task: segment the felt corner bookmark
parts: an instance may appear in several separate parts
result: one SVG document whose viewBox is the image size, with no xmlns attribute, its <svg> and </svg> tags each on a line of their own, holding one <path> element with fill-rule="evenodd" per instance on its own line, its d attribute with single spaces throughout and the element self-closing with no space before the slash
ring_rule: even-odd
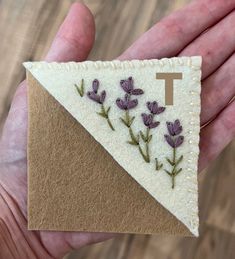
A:
<svg viewBox="0 0 235 259">
<path fill-rule="evenodd" d="M 198 215 L 198 196 L 197 167 L 199 151 L 201 71 L 201 57 L 183 57 L 159 60 L 107 61 L 67 63 L 28 62 L 24 64 L 28 72 L 29 98 L 29 140 L 28 144 L 29 162 L 29 225 L 31 229 L 98 231 L 116 232 L 184 234 L 188 231 L 198 237 L 199 220 Z M 149 214 L 146 219 L 142 218 L 143 208 L 145 215 Z M 58 215 L 58 208 L 64 209 Z M 130 186 L 137 190 L 132 193 Z M 42 152 L 47 153 L 47 158 Z"/>
</svg>

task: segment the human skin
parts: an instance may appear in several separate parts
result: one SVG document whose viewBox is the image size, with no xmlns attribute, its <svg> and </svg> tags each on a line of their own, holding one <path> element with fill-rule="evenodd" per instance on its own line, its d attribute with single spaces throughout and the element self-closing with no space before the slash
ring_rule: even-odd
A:
<svg viewBox="0 0 235 259">
<path fill-rule="evenodd" d="M 191 3 L 182 9 L 173 13 L 159 22 L 143 35 L 118 58 L 119 60 L 161 58 L 166 57 L 199 55 L 203 56 L 202 77 L 202 101 L 200 147 L 199 171 L 205 168 L 224 148 L 235 137 L 235 103 L 233 99 L 235 95 L 234 71 L 235 65 L 235 34 L 232 29 L 235 23 L 235 0 L 198 0 Z M 78 249 L 82 246 L 111 238 L 114 234 L 96 233 L 69 232 L 27 231 L 27 158 L 26 154 L 27 146 L 27 90 L 26 83 L 22 82 L 16 92 L 3 131 L 0 143 L 0 238 L 2 233 L 10 233 L 8 242 L 13 242 L 12 246 L 1 248 L 0 255 L 10 247 L 24 253 L 24 258 L 60 258 L 73 249 Z M 74 3 L 71 8 L 64 22 L 60 28 L 45 59 L 47 61 L 67 62 L 72 61 L 82 61 L 86 59 L 93 45 L 95 36 L 95 27 L 92 14 L 86 6 L 80 3 Z"/>
</svg>

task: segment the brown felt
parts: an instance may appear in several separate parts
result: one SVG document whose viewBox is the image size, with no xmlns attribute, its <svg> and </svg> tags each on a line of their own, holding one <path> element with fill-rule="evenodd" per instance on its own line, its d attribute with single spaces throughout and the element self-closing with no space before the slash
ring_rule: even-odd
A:
<svg viewBox="0 0 235 259">
<path fill-rule="evenodd" d="M 192 235 L 186 227 L 154 199 L 123 169 L 117 163 L 100 144 L 96 142 L 90 134 L 34 79 L 28 71 L 29 128 L 28 141 L 28 179 L 29 183 L 28 200 L 28 227 L 32 230 L 54 230 L 77 231 L 139 233 L 159 233 L 190 236 Z"/>
</svg>

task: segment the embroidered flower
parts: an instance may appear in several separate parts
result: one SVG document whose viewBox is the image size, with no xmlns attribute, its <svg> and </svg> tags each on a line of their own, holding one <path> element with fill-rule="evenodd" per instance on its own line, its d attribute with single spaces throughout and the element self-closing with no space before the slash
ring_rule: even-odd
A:
<svg viewBox="0 0 235 259">
<path fill-rule="evenodd" d="M 182 131 L 182 127 L 179 120 L 175 120 L 175 122 L 167 122 L 167 127 L 169 134 L 170 135 L 164 135 L 165 139 L 170 146 L 174 148 L 176 148 L 180 146 L 183 142 L 184 140 L 184 136 L 178 136 Z"/>
<path fill-rule="evenodd" d="M 140 146 L 140 138 L 139 134 L 135 134 L 132 128 L 132 124 L 135 118 L 135 116 L 131 116 L 130 114 L 130 110 L 134 109 L 138 104 L 138 100 L 136 99 L 131 99 L 133 95 L 134 96 L 145 94 L 143 90 L 139 88 L 134 88 L 134 82 L 132 77 L 127 78 L 129 79 L 122 80 L 120 81 L 120 85 L 123 90 L 124 90 L 125 94 L 123 99 L 119 98 L 116 101 L 116 105 L 117 105 L 119 109 L 124 110 L 125 112 L 124 116 L 120 118 L 121 122 L 128 128 L 130 140 L 127 142 L 130 144 L 138 147 L 139 151 L 147 163 L 150 160 L 146 158 Z M 151 126 L 155 126 L 152 122 Z"/>
<path fill-rule="evenodd" d="M 99 88 L 99 82 L 96 78 L 95 81 L 94 79 L 92 84 L 93 92 L 96 93 L 97 93 Z"/>
<path fill-rule="evenodd" d="M 109 115 L 109 114 L 111 107 L 105 108 L 104 104 L 106 97 L 106 91 L 104 90 L 99 94 L 98 92 L 99 88 L 99 84 L 100 84 L 98 80 L 96 78 L 92 83 L 92 91 L 88 91 L 87 94 L 88 98 L 97 103 L 100 104 L 101 108 L 101 111 L 97 113 L 97 114 L 106 119 L 108 124 L 110 128 L 114 131 L 114 128 L 110 120 Z"/>
<path fill-rule="evenodd" d="M 133 79 L 134 78 L 130 77 L 129 78 L 125 80 L 121 80 L 120 83 L 121 86 L 126 93 L 132 95 L 140 95 L 144 93 L 142 89 L 134 89 Z"/>
<path fill-rule="evenodd" d="M 177 118 L 177 120 L 174 121 L 176 122 L 167 122 L 167 128 L 170 135 L 173 136 L 180 134 L 182 131 L 182 125 L 181 127 L 180 122 Z"/>
<path fill-rule="evenodd" d="M 150 160 L 150 150 L 149 145 L 152 139 L 152 135 L 150 134 L 150 130 L 155 128 L 159 126 L 161 122 L 157 121 L 153 121 L 155 116 L 160 114 L 165 111 L 165 107 L 160 107 L 156 101 L 150 102 L 150 101 L 145 104 L 150 112 L 149 114 L 145 113 L 143 113 L 141 114 L 143 123 L 147 128 L 145 133 L 142 131 L 140 131 L 140 135 L 142 139 L 145 144 L 145 151 L 142 149 L 140 149 L 140 151 L 142 155 L 146 162 L 149 162 Z M 159 168 L 159 166 L 156 166 L 156 168 Z"/>
<path fill-rule="evenodd" d="M 96 79 L 95 79 L 92 84 L 92 87 L 93 91 L 89 91 L 87 92 L 87 96 L 92 100 L 100 104 L 103 104 L 105 100 L 106 96 L 106 92 L 104 89 L 99 95 L 98 93 L 99 85 L 99 81 Z"/>
<path fill-rule="evenodd" d="M 158 103 L 155 101 L 151 102 L 147 102 L 147 107 L 152 114 L 157 115 L 158 115 L 165 111 L 165 107 L 158 106 Z"/>
<path fill-rule="evenodd" d="M 183 159 L 183 158 L 182 154 L 178 159 L 176 152 L 177 152 L 177 148 L 181 146 L 183 144 L 184 140 L 184 136 L 180 135 L 181 134 L 183 129 L 181 125 L 179 120 L 178 119 L 173 122 L 168 122 L 166 123 L 168 132 L 169 134 L 164 135 L 166 142 L 173 148 L 173 152 L 172 159 L 168 158 L 166 158 L 166 159 L 172 168 L 171 172 L 167 170 L 163 170 L 171 177 L 172 181 L 172 188 L 174 188 L 175 184 L 175 178 L 182 170 L 182 168 L 177 168 L 180 163 Z"/>
<path fill-rule="evenodd" d="M 129 110 L 134 108 L 138 105 L 138 101 L 137 99 L 131 100 L 130 101 L 130 97 L 127 93 L 124 97 L 124 100 L 119 98 L 116 101 L 117 106 L 121 109 L 124 110 Z"/>
<path fill-rule="evenodd" d="M 116 100 L 116 104 L 120 110 L 125 110 L 125 116 L 122 118 L 120 118 L 123 124 L 129 128 L 133 122 L 135 118 L 130 116 L 129 111 L 134 108 L 138 105 L 138 100 L 136 99 L 131 99 L 132 95 L 141 95 L 144 93 L 142 89 L 135 89 L 134 86 L 133 78 L 131 77 L 130 77 L 127 79 L 121 80 L 120 83 L 122 89 L 124 90 L 125 94 L 123 98 L 117 98 Z M 137 140 L 138 136 L 136 136 L 136 138 Z M 134 132 L 132 135 L 134 136 Z"/>
<path fill-rule="evenodd" d="M 153 115 L 151 114 L 142 113 L 142 119 L 144 123 L 144 125 L 150 129 L 156 128 L 160 123 L 161 122 L 156 121 L 155 123 L 153 120 Z"/>
</svg>

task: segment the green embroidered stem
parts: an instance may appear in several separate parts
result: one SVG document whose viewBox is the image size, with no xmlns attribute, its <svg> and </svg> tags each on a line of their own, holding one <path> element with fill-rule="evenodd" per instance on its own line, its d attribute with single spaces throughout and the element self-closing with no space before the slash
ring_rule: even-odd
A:
<svg viewBox="0 0 235 259">
<path fill-rule="evenodd" d="M 140 135 L 145 144 L 145 156 L 143 150 L 141 153 L 147 163 L 151 162 L 150 161 L 149 146 L 149 144 L 152 139 L 152 135 L 150 135 L 150 128 L 147 128 L 146 131 L 146 135 L 141 131 L 140 130 Z"/>
<path fill-rule="evenodd" d="M 149 163 L 150 161 L 149 155 L 148 146 L 145 146 L 146 150 L 146 154 L 144 153 L 140 145 L 139 146 L 139 151 L 146 163 Z"/>
<path fill-rule="evenodd" d="M 107 109 L 107 111 L 105 108 L 103 104 L 101 104 L 101 112 L 98 112 L 97 114 L 106 119 L 109 126 L 114 132 L 115 130 L 110 120 L 109 116 L 109 112 L 111 108 L 110 105 Z"/>
<path fill-rule="evenodd" d="M 138 134 L 135 136 L 131 127 L 129 127 L 129 134 L 131 139 L 132 140 L 127 142 L 132 145 L 138 146 L 138 149 L 141 155 L 145 161 L 145 162 L 149 163 L 150 162 L 149 153 L 149 149 L 147 143 L 145 147 L 146 149 L 146 153 L 144 153 L 144 152 L 140 145 L 139 138 L 139 134 Z"/>
<path fill-rule="evenodd" d="M 172 169 L 170 173 L 168 170 L 163 170 L 171 177 L 172 185 L 172 190 L 175 186 L 175 178 L 182 170 L 182 168 L 178 169 L 177 168 L 177 167 L 179 164 L 183 159 L 183 155 L 179 157 L 179 159 L 176 158 L 176 148 L 173 148 L 173 156 L 171 161 L 169 158 L 165 158 L 172 167 Z"/>
<path fill-rule="evenodd" d="M 176 156 L 176 148 L 173 148 L 173 165 L 174 165 L 171 175 L 172 173 L 172 178 L 171 176 L 172 180 L 172 190 L 174 188 L 175 184 L 175 173 L 174 175 L 175 171 L 175 167 L 176 168 L 175 164 Z"/>
<path fill-rule="evenodd" d="M 135 118 L 134 116 L 132 117 L 130 117 L 129 110 L 126 110 L 125 115 L 125 117 L 124 118 L 120 118 L 121 122 L 127 127 L 130 128 Z"/>
<path fill-rule="evenodd" d="M 128 141 L 129 144 L 138 146 L 139 144 L 139 135 L 134 136 L 136 135 L 134 134 L 132 129 L 133 128 L 129 127 L 129 133 L 131 140 L 132 141 Z"/>
<path fill-rule="evenodd" d="M 130 145 L 138 146 L 138 149 L 140 153 L 144 160 L 148 163 L 150 162 L 149 153 L 149 151 L 148 142 L 145 147 L 146 151 L 146 154 L 143 150 L 140 145 L 139 140 L 140 137 L 139 134 L 135 135 L 131 126 L 135 118 L 134 116 L 132 117 L 130 116 L 129 111 L 130 110 L 126 110 L 124 118 L 120 118 L 120 119 L 125 126 L 129 128 L 129 135 L 131 140 L 127 141 Z M 149 133 L 148 131 L 146 138 L 150 139 Z"/>
<path fill-rule="evenodd" d="M 158 172 L 163 166 L 163 165 L 161 162 L 160 164 L 157 158 L 155 158 L 155 162 L 156 166 L 155 168 Z"/>
<path fill-rule="evenodd" d="M 84 78 L 83 80 L 82 78 L 81 83 L 79 87 L 77 84 L 74 85 L 77 90 L 78 94 L 82 97 L 84 96 L 84 89 L 85 91 L 84 86 Z"/>
</svg>

